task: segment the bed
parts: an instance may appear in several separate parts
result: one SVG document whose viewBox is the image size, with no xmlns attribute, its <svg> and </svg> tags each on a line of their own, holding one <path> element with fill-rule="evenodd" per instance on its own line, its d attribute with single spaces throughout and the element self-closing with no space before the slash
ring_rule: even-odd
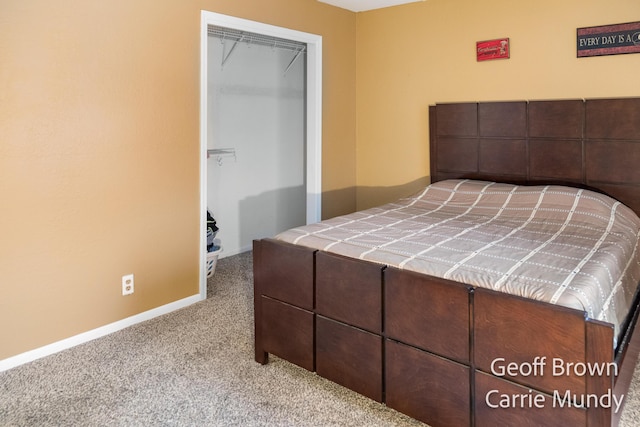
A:
<svg viewBox="0 0 640 427">
<path fill-rule="evenodd" d="M 541 425 L 617 426 L 640 349 L 640 334 L 635 327 L 640 309 L 637 290 L 640 273 L 638 254 L 640 189 L 640 98 L 490 102 L 437 104 L 429 108 L 431 185 L 410 197 L 383 206 L 286 231 L 274 237 L 254 241 L 255 360 L 266 364 L 271 353 L 433 426 Z"/>
</svg>

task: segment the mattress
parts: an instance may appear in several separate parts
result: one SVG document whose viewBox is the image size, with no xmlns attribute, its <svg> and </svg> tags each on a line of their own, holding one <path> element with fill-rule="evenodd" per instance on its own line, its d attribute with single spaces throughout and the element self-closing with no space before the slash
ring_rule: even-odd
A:
<svg viewBox="0 0 640 427">
<path fill-rule="evenodd" d="M 288 230 L 275 237 L 280 240 L 354 258 L 366 260 L 475 286 L 487 288 L 584 311 L 590 318 L 612 323 L 617 337 L 633 302 L 640 277 L 640 219 L 632 210 L 618 201 L 600 193 L 564 186 L 519 186 L 501 183 L 467 180 L 447 180 L 432 184 L 413 196 L 396 202 Z"/>
</svg>

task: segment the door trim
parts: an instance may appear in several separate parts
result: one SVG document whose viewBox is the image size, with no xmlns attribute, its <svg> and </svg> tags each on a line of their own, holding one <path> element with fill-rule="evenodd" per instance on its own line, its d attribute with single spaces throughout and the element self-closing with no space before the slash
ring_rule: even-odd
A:
<svg viewBox="0 0 640 427">
<path fill-rule="evenodd" d="M 206 220 L 207 198 L 207 131 L 208 47 L 209 39 L 207 30 L 209 25 L 214 25 L 307 43 L 306 92 L 306 188 L 306 224 L 321 221 L 321 170 L 322 148 L 322 36 L 207 11 L 201 10 L 200 88 L 200 277 L 200 298 L 206 300 Z"/>
</svg>

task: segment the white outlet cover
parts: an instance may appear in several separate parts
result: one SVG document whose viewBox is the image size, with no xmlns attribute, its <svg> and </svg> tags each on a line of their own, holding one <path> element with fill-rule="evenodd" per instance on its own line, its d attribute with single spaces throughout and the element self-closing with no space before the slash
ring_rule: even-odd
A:
<svg viewBox="0 0 640 427">
<path fill-rule="evenodd" d="M 134 293 L 134 276 L 133 274 L 129 274 L 122 277 L 122 295 L 129 295 Z"/>
</svg>

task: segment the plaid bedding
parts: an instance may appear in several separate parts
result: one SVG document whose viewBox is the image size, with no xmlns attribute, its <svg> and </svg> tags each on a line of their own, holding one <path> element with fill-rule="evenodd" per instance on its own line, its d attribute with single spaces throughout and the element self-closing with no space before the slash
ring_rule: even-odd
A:
<svg viewBox="0 0 640 427">
<path fill-rule="evenodd" d="M 478 286 L 585 311 L 589 317 L 614 324 L 617 336 L 631 306 L 640 277 L 640 219 L 630 208 L 607 196 L 586 190 L 561 186 L 517 186 L 499 183 L 467 180 L 448 180 L 432 184 L 416 195 L 393 203 L 285 231 L 275 237 L 287 242 Z"/>
</svg>

